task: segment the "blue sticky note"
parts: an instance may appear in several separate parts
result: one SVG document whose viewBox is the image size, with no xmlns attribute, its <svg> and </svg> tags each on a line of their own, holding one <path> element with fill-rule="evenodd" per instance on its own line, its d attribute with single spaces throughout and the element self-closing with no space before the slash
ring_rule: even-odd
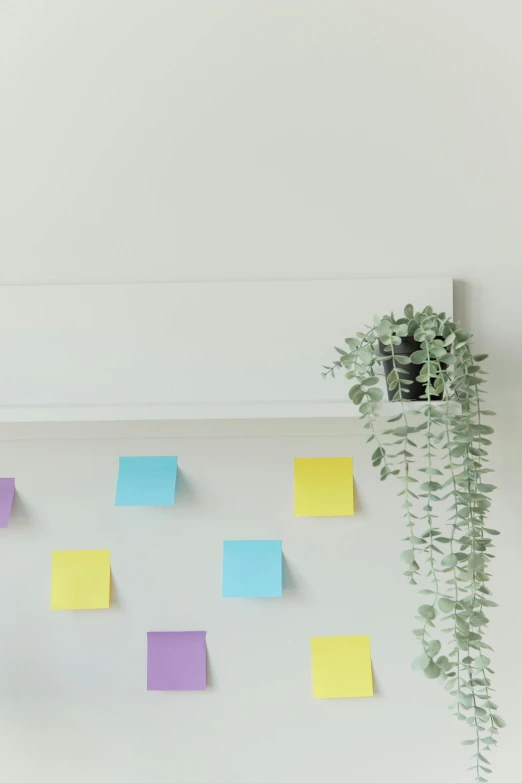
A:
<svg viewBox="0 0 522 783">
<path fill-rule="evenodd" d="M 223 597 L 244 597 L 248 598 L 261 597 L 280 597 L 282 593 L 282 540 L 230 540 L 223 542 Z"/>
<path fill-rule="evenodd" d="M 177 472 L 177 457 L 145 456 L 147 457 L 120 457 L 115 506 L 162 506 L 174 504 Z"/>
</svg>

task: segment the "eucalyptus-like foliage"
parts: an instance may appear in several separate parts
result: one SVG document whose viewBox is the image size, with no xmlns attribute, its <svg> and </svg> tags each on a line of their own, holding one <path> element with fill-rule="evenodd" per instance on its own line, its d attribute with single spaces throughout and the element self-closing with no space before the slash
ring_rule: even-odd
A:
<svg viewBox="0 0 522 783">
<path fill-rule="evenodd" d="M 484 408 L 485 372 L 481 366 L 487 355 L 471 353 L 470 334 L 443 313 L 435 314 L 430 306 L 418 313 L 408 304 L 401 319 L 392 315 L 374 318 L 374 326 L 346 339 L 348 350 L 337 348 L 340 358 L 325 369 L 324 376 L 342 370 L 353 383 L 348 395 L 358 407 L 370 442 L 374 442 L 372 464 L 380 470 L 381 481 L 393 475 L 400 483 L 400 495 L 406 527 L 406 547 L 401 556 L 409 583 L 420 587 L 421 598 L 414 632 L 421 650 L 411 665 L 430 679 L 440 679 L 451 698 L 451 709 L 458 720 L 468 723 L 472 736 L 461 744 L 473 746 L 473 770 L 476 782 L 485 783 L 490 772 L 489 751 L 497 743 L 496 734 L 505 724 L 492 697 L 490 647 L 485 640 L 489 609 L 498 605 L 491 598 L 488 569 L 497 530 L 487 526 L 493 487 L 488 481 L 488 449 L 493 428 L 483 422 L 494 413 Z M 377 405 L 383 396 L 378 375 L 384 361 L 392 359 L 392 368 L 386 379 L 398 412 L 387 420 L 388 428 L 380 428 Z M 408 405 L 409 386 L 405 365 L 418 365 L 417 380 L 426 386 L 421 407 Z M 397 354 L 394 349 L 408 335 L 420 344 L 411 356 Z"/>
</svg>

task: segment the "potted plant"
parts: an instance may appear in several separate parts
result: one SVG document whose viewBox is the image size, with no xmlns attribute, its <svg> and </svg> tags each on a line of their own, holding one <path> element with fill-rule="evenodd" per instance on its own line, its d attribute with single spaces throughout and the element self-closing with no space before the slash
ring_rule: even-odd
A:
<svg viewBox="0 0 522 783">
<path fill-rule="evenodd" d="M 391 476 L 397 479 L 406 529 L 406 546 L 401 556 L 409 583 L 419 586 L 420 601 L 414 632 L 421 650 L 411 665 L 430 679 L 440 679 L 450 696 L 455 717 L 469 725 L 472 736 L 461 743 L 473 747 L 473 770 L 476 781 L 483 782 L 490 771 L 489 750 L 497 743 L 496 734 L 505 724 L 492 697 L 490 647 L 485 640 L 489 609 L 498 605 L 491 599 L 489 566 L 497 530 L 486 526 L 494 486 L 488 482 L 488 449 L 493 428 L 485 422 L 494 413 L 484 407 L 485 372 L 481 367 L 487 355 L 472 353 L 470 333 L 443 313 L 435 313 L 430 306 L 417 313 L 411 304 L 405 307 L 403 317 L 375 317 L 373 325 L 345 340 L 349 350 L 337 348 L 339 359 L 324 368 L 326 377 L 341 369 L 353 384 L 348 395 L 357 406 L 373 447 L 372 466 L 379 468 L 381 481 Z M 379 426 L 379 403 L 384 396 L 378 380 L 383 367 L 389 398 L 395 404 L 384 429 Z"/>
</svg>

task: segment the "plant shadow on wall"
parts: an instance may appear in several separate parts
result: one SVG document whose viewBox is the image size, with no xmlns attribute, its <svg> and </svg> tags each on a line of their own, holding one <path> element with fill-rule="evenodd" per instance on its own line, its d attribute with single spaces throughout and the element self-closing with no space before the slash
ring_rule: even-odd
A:
<svg viewBox="0 0 522 783">
<path fill-rule="evenodd" d="M 461 744 L 472 746 L 474 779 L 482 783 L 491 771 L 488 755 L 498 732 L 505 724 L 492 697 L 490 647 L 485 640 L 488 608 L 497 606 L 491 598 L 488 569 L 497 530 L 486 527 L 494 486 L 488 482 L 488 449 L 493 428 L 484 422 L 494 413 L 484 407 L 486 372 L 481 368 L 486 354 L 472 354 L 470 333 L 442 313 L 436 314 L 430 306 L 418 313 L 408 304 L 401 319 L 390 315 L 374 318 L 374 325 L 346 339 L 348 350 L 337 348 L 340 358 L 325 368 L 325 377 L 343 371 L 347 379 L 355 382 L 348 395 L 358 407 L 370 441 L 375 444 L 371 463 L 380 470 L 381 481 L 393 475 L 400 482 L 402 507 L 407 529 L 407 547 L 400 557 L 406 565 L 405 575 L 426 599 L 419 607 L 415 631 L 421 650 L 411 665 L 430 679 L 439 679 L 450 696 L 455 717 L 468 724 L 473 735 Z M 397 413 L 386 420 L 388 427 L 379 426 L 378 404 L 383 397 L 378 371 L 383 368 L 390 399 L 397 404 Z M 407 404 L 420 399 L 420 406 Z"/>
</svg>

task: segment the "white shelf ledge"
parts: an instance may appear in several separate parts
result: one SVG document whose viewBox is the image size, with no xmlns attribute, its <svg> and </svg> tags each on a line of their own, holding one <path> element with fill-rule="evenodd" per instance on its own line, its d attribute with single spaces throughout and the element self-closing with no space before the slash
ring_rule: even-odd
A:
<svg viewBox="0 0 522 783">
<path fill-rule="evenodd" d="M 97 422 L 181 422 L 294 420 L 357 420 L 358 410 L 348 399 L 348 385 L 342 377 L 331 382 L 320 377 L 322 366 L 336 356 L 333 345 L 342 345 L 346 335 L 354 334 L 376 312 L 400 311 L 408 301 L 423 307 L 429 302 L 437 311 L 452 312 L 452 281 L 448 278 L 305 281 L 242 283 L 178 283 L 126 285 L 0 286 L 0 329 L 3 336 L 0 394 L 0 422 L 22 423 Z"/>
<path fill-rule="evenodd" d="M 135 405 L 91 405 L 36 406 L 0 407 L 0 421 L 24 423 L 35 422 L 93 422 L 116 421 L 175 421 L 281 419 L 334 418 L 357 417 L 358 411 L 351 401 L 337 403 L 327 402 L 312 403 L 294 402 L 268 403 L 258 402 L 230 404 L 224 403 L 190 403 Z"/>
<path fill-rule="evenodd" d="M 218 421 L 258 420 L 357 419 L 359 415 L 358 408 L 350 400 L 342 402 L 321 401 L 317 402 L 259 402 L 227 404 L 223 403 L 127 405 L 97 405 L 79 406 L 73 405 L 51 406 L 8 406 L 0 407 L 0 422 L 7 423 L 112 422 L 193 421 Z M 383 419 L 400 412 L 400 407 L 397 403 L 383 402 L 376 407 Z M 417 410 L 425 406 L 423 402 L 407 403 L 408 410 Z"/>
</svg>

